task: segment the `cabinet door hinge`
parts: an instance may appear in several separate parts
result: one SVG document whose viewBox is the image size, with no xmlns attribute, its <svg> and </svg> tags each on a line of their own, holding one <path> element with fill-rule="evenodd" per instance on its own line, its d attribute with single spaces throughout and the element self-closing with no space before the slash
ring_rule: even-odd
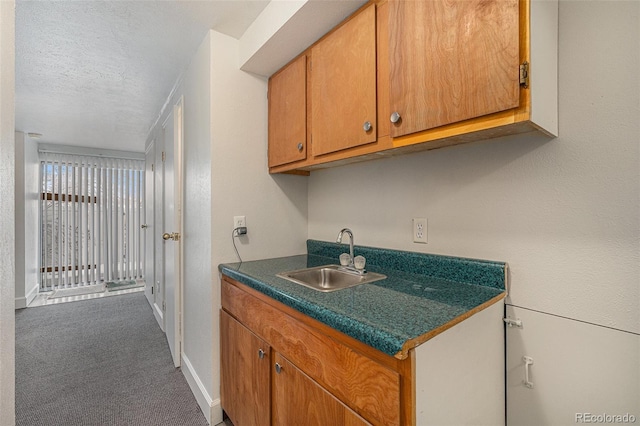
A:
<svg viewBox="0 0 640 426">
<path fill-rule="evenodd" d="M 165 162 L 166 158 L 166 154 L 165 151 L 162 151 L 162 156 L 161 154 L 162 162 Z"/>
<path fill-rule="evenodd" d="M 166 311 L 166 302 L 164 301 L 163 300 L 162 307 L 163 312 Z"/>
<path fill-rule="evenodd" d="M 154 165 L 152 162 L 151 167 L 151 171 L 154 172 Z"/>
<path fill-rule="evenodd" d="M 529 87 L 529 64 L 526 60 L 524 63 L 520 65 L 519 70 L 519 82 L 522 87 L 527 88 Z"/>
<path fill-rule="evenodd" d="M 520 319 L 504 318 L 503 319 L 503 320 L 508 327 L 511 327 L 522 328 L 522 322 Z"/>
</svg>

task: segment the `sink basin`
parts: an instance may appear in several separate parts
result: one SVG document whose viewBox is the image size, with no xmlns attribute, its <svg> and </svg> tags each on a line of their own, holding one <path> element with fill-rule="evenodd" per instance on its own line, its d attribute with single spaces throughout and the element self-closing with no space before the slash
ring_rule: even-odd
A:
<svg viewBox="0 0 640 426">
<path fill-rule="evenodd" d="M 308 287 L 318 291 L 329 292 L 347 288 L 362 284 L 384 279 L 387 277 L 379 273 L 368 272 L 362 275 L 348 270 L 338 265 L 325 265 L 316 267 L 280 273 L 277 276 Z"/>
</svg>

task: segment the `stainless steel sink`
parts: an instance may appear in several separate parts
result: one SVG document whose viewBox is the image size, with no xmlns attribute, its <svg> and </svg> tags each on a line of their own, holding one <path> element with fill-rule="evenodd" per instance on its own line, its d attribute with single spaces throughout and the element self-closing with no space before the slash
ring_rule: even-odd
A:
<svg viewBox="0 0 640 426">
<path fill-rule="evenodd" d="M 277 276 L 308 287 L 318 291 L 329 292 L 347 288 L 362 284 L 384 279 L 387 277 L 379 273 L 368 272 L 361 274 L 337 265 L 325 265 L 316 267 L 297 270 L 277 274 Z"/>
</svg>

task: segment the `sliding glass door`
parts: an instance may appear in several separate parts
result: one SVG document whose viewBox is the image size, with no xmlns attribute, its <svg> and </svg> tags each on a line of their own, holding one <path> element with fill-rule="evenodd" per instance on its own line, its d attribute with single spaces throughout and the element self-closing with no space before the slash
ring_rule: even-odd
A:
<svg viewBox="0 0 640 426">
<path fill-rule="evenodd" d="M 48 290 L 81 286 L 111 281 L 135 280 L 143 277 L 144 257 L 141 235 L 141 226 L 144 215 L 142 210 L 144 195 L 144 162 L 140 160 L 117 159 L 94 156 L 77 156 L 65 154 L 44 154 L 41 163 L 42 190 L 41 195 L 41 290 Z"/>
</svg>

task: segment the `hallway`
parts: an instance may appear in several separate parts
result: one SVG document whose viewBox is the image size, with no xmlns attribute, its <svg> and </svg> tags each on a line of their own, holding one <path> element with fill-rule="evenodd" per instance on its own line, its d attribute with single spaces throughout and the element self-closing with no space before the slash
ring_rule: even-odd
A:
<svg viewBox="0 0 640 426">
<path fill-rule="evenodd" d="M 174 368 L 165 335 L 160 330 L 143 292 L 25 309 L 16 311 L 16 426 L 85 425 L 128 425 L 207 426 L 206 421 L 181 371 Z"/>
</svg>

